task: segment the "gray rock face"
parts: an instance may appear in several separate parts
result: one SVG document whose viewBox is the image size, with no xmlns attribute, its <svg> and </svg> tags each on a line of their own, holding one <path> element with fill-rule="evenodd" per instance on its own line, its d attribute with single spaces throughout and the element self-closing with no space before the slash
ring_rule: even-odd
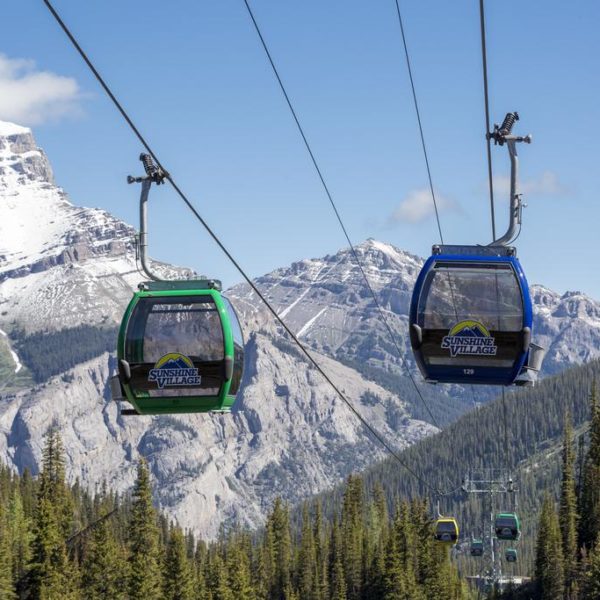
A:
<svg viewBox="0 0 600 600">
<path fill-rule="evenodd" d="M 0 153 L 2 157 L 0 164 L 0 177 L 6 177 L 14 173 L 19 177 L 22 182 L 31 181 L 39 181 L 46 184 L 54 185 L 54 176 L 48 160 L 44 153 L 36 144 L 32 134 L 29 130 L 16 126 L 11 127 L 5 127 L 7 135 L 0 137 Z"/>
<path fill-rule="evenodd" d="M 369 363 L 376 367 L 398 373 L 402 372 L 402 363 L 388 333 L 350 250 L 345 249 L 332 256 L 298 262 L 257 279 L 257 284 L 287 323 L 308 345 L 331 356 Z M 406 349 L 405 360 L 412 365 L 412 354 L 408 350 L 407 321 L 412 288 L 423 262 L 421 258 L 395 248 L 391 245 L 373 240 L 369 240 L 355 248 L 359 259 L 385 313 L 388 322 L 401 348 Z M 231 289 L 229 295 L 234 298 L 245 314 L 264 310 L 245 283 Z"/>
<path fill-rule="evenodd" d="M 115 366 L 114 356 L 105 352 L 35 386 L 19 358 L 15 336 L 41 331 L 55 333 L 82 324 L 103 328 L 116 327 L 139 279 L 133 243 L 134 230 L 102 210 L 75 207 L 53 182 L 50 167 L 28 130 L 0 122 L 0 459 L 16 468 L 38 471 L 44 434 L 53 422 L 59 423 L 65 444 L 69 477 L 93 489 L 105 479 L 115 489 L 126 492 L 134 480 L 136 459 L 146 456 L 154 476 L 156 501 L 177 521 L 210 539 L 224 521 L 256 526 L 277 494 L 293 502 L 332 486 L 353 470 L 361 469 L 384 456 L 380 447 L 369 440 L 361 425 L 321 377 L 282 336 L 281 331 L 245 285 L 235 286 L 229 294 L 241 315 L 247 339 L 247 359 L 244 390 L 232 415 L 205 415 L 123 418 L 109 398 L 107 381 Z M 431 425 L 410 418 L 404 399 L 361 376 L 351 365 L 360 362 L 402 378 L 402 367 L 349 252 L 345 249 L 332 256 L 302 261 L 259 278 L 258 285 L 364 417 L 398 449 L 436 431 Z M 549 349 L 548 373 L 600 354 L 600 307 L 594 300 L 573 292 L 562 296 L 544 288 L 535 287 L 536 334 Z M 406 322 L 411 289 L 423 259 L 371 239 L 356 249 L 402 347 L 407 348 Z M 190 271 L 157 264 L 166 276 L 189 277 Z M 412 368 L 411 352 L 404 357 Z"/>
<path fill-rule="evenodd" d="M 69 476 L 92 488 L 105 480 L 114 488 L 125 492 L 132 484 L 137 458 L 146 456 L 156 480 L 156 500 L 176 519 L 207 537 L 215 536 L 222 521 L 234 521 L 257 526 L 276 494 L 295 502 L 334 484 L 349 473 L 383 457 L 381 449 L 367 439 L 358 422 L 317 373 L 313 371 L 290 345 L 282 342 L 277 327 L 262 314 L 243 314 L 248 343 L 245 388 L 233 415 L 204 415 L 123 419 L 108 397 L 107 380 L 114 367 L 114 357 L 104 353 L 36 386 L 23 375 L 27 367 L 19 367 L 14 336 L 38 332 L 57 332 L 82 324 L 112 328 L 118 323 L 140 277 L 136 268 L 132 229 L 101 210 L 74 207 L 40 167 L 31 177 L 24 177 L 24 162 L 31 153 L 43 160 L 29 132 L 20 132 L 18 140 L 3 139 L 0 160 L 0 268 L 0 329 L 8 335 L 0 339 L 0 458 L 18 469 L 38 470 L 44 433 L 53 422 L 59 423 L 65 444 Z M 401 399 L 328 357 L 318 358 L 369 420 L 399 449 L 436 430 L 431 425 L 409 418 Z M 191 272 L 157 264 L 167 277 L 187 277 Z"/>
<path fill-rule="evenodd" d="M 412 290 L 424 260 L 380 241 L 368 240 L 355 249 L 400 347 L 405 351 L 400 359 L 372 298 L 365 286 L 363 277 L 349 249 L 344 249 L 331 256 L 298 262 L 257 279 L 258 286 L 291 328 L 308 346 L 339 359 L 368 364 L 389 372 L 405 374 L 403 361 L 414 369 L 407 324 Z M 534 314 L 534 341 L 547 349 L 542 375 L 548 375 L 600 356 L 600 303 L 579 292 L 566 292 L 563 296 L 540 285 L 532 285 L 531 291 Z M 229 294 L 246 315 L 265 312 L 246 283 L 231 288 Z M 456 393 L 464 393 L 458 387 Z"/>
</svg>

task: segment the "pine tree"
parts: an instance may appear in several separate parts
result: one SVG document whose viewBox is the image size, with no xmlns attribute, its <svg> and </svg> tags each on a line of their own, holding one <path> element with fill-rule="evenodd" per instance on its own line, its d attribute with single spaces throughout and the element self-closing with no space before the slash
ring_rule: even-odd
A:
<svg viewBox="0 0 600 600">
<path fill-rule="evenodd" d="M 73 600 L 79 597 L 79 572 L 77 566 L 68 560 L 66 541 L 71 526 L 73 505 L 65 483 L 64 459 L 61 441 L 56 427 L 52 427 L 47 434 L 43 454 L 42 469 L 39 479 L 39 488 L 35 516 L 35 535 L 33 543 L 31 574 L 31 583 L 33 595 L 46 600 Z"/>
<path fill-rule="evenodd" d="M 83 562 L 82 571 L 82 584 L 86 600 L 123 600 L 127 597 L 126 592 L 127 572 L 126 557 L 124 552 L 115 539 L 107 520 L 101 520 L 93 529 Z"/>
<path fill-rule="evenodd" d="M 206 545 L 203 541 L 199 541 L 196 547 L 194 555 L 194 600 L 212 600 L 212 596 L 208 590 L 205 576 L 207 556 L 208 554 Z"/>
<path fill-rule="evenodd" d="M 23 502 L 23 510 L 26 518 L 33 520 L 36 506 L 37 492 L 36 484 L 31 474 L 30 470 L 26 467 L 23 471 L 19 481 L 19 485 L 18 485 L 21 498 Z"/>
<path fill-rule="evenodd" d="M 31 559 L 33 536 L 32 531 L 33 525 L 30 519 L 25 513 L 22 496 L 19 488 L 15 488 L 12 493 L 9 505 L 7 526 L 8 530 L 8 534 L 11 540 L 11 551 L 14 582 L 23 579 Z"/>
<path fill-rule="evenodd" d="M 583 473 L 579 509 L 580 520 L 579 525 L 579 545 L 591 549 L 596 543 L 600 529 L 600 407 L 598 403 L 596 387 L 594 383 L 591 394 L 591 411 L 590 442 Z"/>
<path fill-rule="evenodd" d="M 244 542 L 243 538 L 239 537 L 230 543 L 228 550 L 227 567 L 229 575 L 229 586 L 235 600 L 256 600 L 257 597 L 252 584 L 252 578 L 250 570 L 250 557 L 248 553 L 250 549 Z"/>
<path fill-rule="evenodd" d="M 316 562 L 315 579 L 315 586 L 311 596 L 316 600 L 329 600 L 329 578 L 328 549 L 327 539 L 323 530 L 322 511 L 319 501 L 315 503 L 315 512 L 313 530 L 313 537 L 315 545 L 315 558 Z"/>
<path fill-rule="evenodd" d="M 191 566 L 188 561 L 185 541 L 183 533 L 179 527 L 173 527 L 170 532 L 166 553 L 164 576 L 164 600 L 193 600 L 193 582 Z"/>
<path fill-rule="evenodd" d="M 598 600 L 600 597 L 600 544 L 595 547 L 590 554 L 583 577 L 583 583 L 580 600 Z"/>
<path fill-rule="evenodd" d="M 329 578 L 331 583 L 331 600 L 347 600 L 346 578 L 342 558 L 342 541 L 340 527 L 337 518 L 334 516 L 331 532 L 331 541 L 330 574 Z"/>
<path fill-rule="evenodd" d="M 229 586 L 226 568 L 223 559 L 217 552 L 213 552 L 210 556 L 207 566 L 206 580 L 207 588 L 211 595 L 211 600 L 236 600 Z"/>
<path fill-rule="evenodd" d="M 332 586 L 332 600 L 347 600 L 347 594 L 345 580 L 345 576 L 340 556 L 338 557 L 333 565 Z"/>
<path fill-rule="evenodd" d="M 344 570 L 346 575 L 346 587 L 349 600 L 358 600 L 361 596 L 363 580 L 364 503 L 364 486 L 361 478 L 357 476 L 350 476 L 347 481 L 343 501 L 341 527 Z"/>
<path fill-rule="evenodd" d="M 383 593 L 384 600 L 411 600 L 407 595 L 406 582 L 404 574 L 403 563 L 398 547 L 397 540 L 397 536 L 393 533 L 389 537 L 385 557 L 385 563 Z"/>
<path fill-rule="evenodd" d="M 281 499 L 277 498 L 274 503 L 273 509 L 267 520 L 266 534 L 268 538 L 267 543 L 271 548 L 273 563 L 272 567 L 273 571 L 270 589 L 270 596 L 271 600 L 284 600 L 286 592 L 290 587 L 291 557 L 291 542 L 289 518 L 289 513 L 287 508 L 283 503 Z"/>
<path fill-rule="evenodd" d="M 66 540 L 72 532 L 74 507 L 72 496 L 66 484 L 64 451 L 57 425 L 52 425 L 46 435 L 46 442 L 43 450 L 42 459 L 43 467 L 39 477 L 38 498 L 48 500 L 54 508 L 61 534 Z"/>
<path fill-rule="evenodd" d="M 316 570 L 317 566 L 316 552 L 313 531 L 307 502 L 304 504 L 302 516 L 302 528 L 298 560 L 298 587 L 301 598 L 309 598 L 313 593 L 317 578 Z"/>
<path fill-rule="evenodd" d="M 565 567 L 565 590 L 568 596 L 577 571 L 577 504 L 574 468 L 573 434 L 570 414 L 566 413 L 565 418 L 562 459 L 562 475 L 559 520 L 561 532 L 563 556 Z"/>
<path fill-rule="evenodd" d="M 11 549 L 11 538 L 9 534 L 8 520 L 5 516 L 0 504 L 0 598 L 7 600 L 16 600 L 16 595 L 14 589 L 12 556 Z"/>
<path fill-rule="evenodd" d="M 256 582 L 255 587 L 258 595 L 261 600 L 269 600 L 271 597 L 271 592 L 275 575 L 275 555 L 274 538 L 272 528 L 272 523 L 269 518 L 265 525 L 264 535 L 260 546 L 258 550 L 258 555 L 256 567 Z"/>
<path fill-rule="evenodd" d="M 388 538 L 388 517 L 387 504 L 383 488 L 380 483 L 376 483 L 373 493 L 373 500 L 369 506 L 367 527 L 368 535 L 366 546 L 366 565 L 365 572 L 367 576 L 368 583 L 366 591 L 366 600 L 376 600 L 383 597 L 385 590 L 386 554 Z"/>
<path fill-rule="evenodd" d="M 558 520 L 551 498 L 547 495 L 544 500 L 541 512 L 539 525 L 536 558 L 536 578 L 539 591 L 543 600 L 562 600 L 564 596 L 564 564 L 562 550 L 562 542 Z"/>
<path fill-rule="evenodd" d="M 433 524 L 428 512 L 428 508 L 426 502 L 415 500 L 410 505 L 407 518 L 411 523 L 414 533 L 414 546 L 411 552 L 414 554 L 415 576 L 417 583 L 427 598 L 444 598 L 444 587 L 445 583 L 441 574 L 440 566 L 448 560 L 448 552 L 445 547 L 441 547 L 434 542 L 433 531 Z"/>
<path fill-rule="evenodd" d="M 159 562 L 159 534 L 156 513 L 153 507 L 148 469 L 144 460 L 140 460 L 137 471 L 137 477 L 134 488 L 129 529 L 129 592 L 130 600 L 159 600 L 162 594 L 161 585 L 161 574 Z"/>
</svg>

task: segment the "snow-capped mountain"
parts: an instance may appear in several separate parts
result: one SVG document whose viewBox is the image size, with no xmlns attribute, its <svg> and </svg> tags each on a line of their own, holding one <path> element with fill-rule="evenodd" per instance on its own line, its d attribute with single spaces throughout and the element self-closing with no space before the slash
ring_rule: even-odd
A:
<svg viewBox="0 0 600 600">
<path fill-rule="evenodd" d="M 289 267 L 278 269 L 256 280 L 257 285 L 301 340 L 316 349 L 343 361 L 371 365 L 385 371 L 403 373 L 403 361 L 415 368 L 408 333 L 408 314 L 412 290 L 424 260 L 386 243 L 370 239 L 356 247 L 357 255 L 386 315 L 387 321 L 404 353 L 401 360 L 387 332 L 350 249 L 343 249 L 334 255 L 296 262 Z M 548 350 L 543 367 L 544 376 L 600 356 L 600 303 L 579 292 L 567 292 L 561 295 L 540 285 L 532 285 L 531 291 L 534 314 L 534 341 Z M 264 311 L 246 284 L 241 284 L 231 289 L 229 293 L 245 313 L 260 313 Z"/>
<path fill-rule="evenodd" d="M 315 370 L 311 369 L 245 285 L 235 286 L 229 294 L 241 315 L 247 339 L 246 385 L 233 415 L 195 415 L 172 417 L 122 417 L 108 395 L 107 379 L 114 370 L 114 356 L 97 341 L 111 338 L 134 288 L 141 279 L 136 264 L 133 229 L 102 210 L 75 207 L 53 181 L 50 165 L 28 129 L 0 122 L 0 459 L 19 468 L 38 469 L 44 433 L 53 422 L 59 425 L 66 448 L 68 475 L 93 488 L 104 480 L 123 492 L 133 483 L 136 459 L 145 455 L 155 478 L 156 498 L 172 517 L 206 537 L 215 536 L 222 522 L 235 520 L 247 525 L 258 525 L 275 495 L 295 502 L 335 484 L 344 476 L 383 457 L 382 449 L 368 439 L 360 424 Z M 257 284 L 368 421 L 399 449 L 436 430 L 432 425 L 410 418 L 410 399 L 385 380 L 404 381 L 403 368 L 349 250 L 342 250 L 335 255 L 298 262 L 257 279 Z M 549 373 L 600 354 L 600 304 L 580 294 L 559 295 L 542 287 L 535 287 L 536 337 L 549 348 Z M 423 260 L 374 239 L 357 246 L 357 252 L 402 347 L 408 348 L 406 325 L 411 289 Z M 45 371 L 30 358 L 48 348 Z M 186 276 L 189 271 L 161 265 L 167 274 Z M 364 366 L 372 368 L 378 384 L 364 378 Z M 406 364 L 414 369 L 411 352 L 405 353 Z"/>
<path fill-rule="evenodd" d="M 146 456 L 155 477 L 157 500 L 180 522 L 206 536 L 215 536 L 222 521 L 230 519 L 255 526 L 277 494 L 294 501 L 333 485 L 352 470 L 364 468 L 384 453 L 364 435 L 360 424 L 328 386 L 280 336 L 273 323 L 246 319 L 247 349 L 246 387 L 235 415 L 194 415 L 177 417 L 123 418 L 109 398 L 107 380 L 114 367 L 114 355 L 100 351 L 89 361 L 82 350 L 102 332 L 110 333 L 117 325 L 134 288 L 141 279 L 135 260 L 134 230 L 101 210 L 75 207 L 53 181 L 50 165 L 28 129 L 2 122 L 0 129 L 0 308 L 0 457 L 17 468 L 38 469 L 44 433 L 52 423 L 58 423 L 65 443 L 69 475 L 92 487 L 105 480 L 122 492 L 132 485 L 137 457 Z M 410 418 L 401 399 L 363 378 L 352 369 L 322 355 L 324 366 L 373 425 L 379 428 L 398 449 L 435 430 L 431 425 Z M 41 374 L 23 365 L 18 350 L 39 351 L 39 345 L 54 345 L 56 363 L 67 353 L 81 357 L 74 366 L 34 384 Z M 162 266 L 172 275 L 186 272 Z"/>
</svg>

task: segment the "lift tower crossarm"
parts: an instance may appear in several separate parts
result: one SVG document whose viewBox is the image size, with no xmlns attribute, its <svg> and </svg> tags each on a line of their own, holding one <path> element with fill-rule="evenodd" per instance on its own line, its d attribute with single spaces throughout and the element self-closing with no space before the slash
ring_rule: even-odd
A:
<svg viewBox="0 0 600 600">
<path fill-rule="evenodd" d="M 494 140 L 494 144 L 502 146 L 506 144 L 508 149 L 511 165 L 510 191 L 509 225 L 505 234 L 488 245 L 491 246 L 506 246 L 515 238 L 518 228 L 521 224 L 522 211 L 523 205 L 518 184 L 518 157 L 516 144 L 522 142 L 529 144 L 532 140 L 532 135 L 522 136 L 516 136 L 512 134 L 512 128 L 519 117 L 517 112 L 507 114 L 501 126 L 494 124 L 494 132 L 487 132 L 486 138 Z"/>
</svg>

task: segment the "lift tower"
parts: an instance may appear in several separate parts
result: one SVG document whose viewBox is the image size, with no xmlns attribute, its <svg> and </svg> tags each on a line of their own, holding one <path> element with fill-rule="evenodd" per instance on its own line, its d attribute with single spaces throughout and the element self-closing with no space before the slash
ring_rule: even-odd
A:
<svg viewBox="0 0 600 600">
<path fill-rule="evenodd" d="M 485 572 L 477 579 L 480 585 L 482 582 L 487 590 L 497 586 L 502 589 L 512 578 L 503 577 L 501 553 L 494 529 L 495 511 L 497 507 L 503 510 L 510 508 L 516 512 L 518 507 L 518 489 L 509 470 L 488 468 L 470 471 L 465 475 L 462 485 L 462 489 L 465 493 L 481 495 L 483 501 L 488 500 L 489 504 L 489 532 L 487 537 L 482 530 L 484 546 L 488 546 L 487 557 L 489 561 L 489 565 Z M 504 497 L 505 499 L 501 506 L 496 506 L 497 497 Z"/>
</svg>

